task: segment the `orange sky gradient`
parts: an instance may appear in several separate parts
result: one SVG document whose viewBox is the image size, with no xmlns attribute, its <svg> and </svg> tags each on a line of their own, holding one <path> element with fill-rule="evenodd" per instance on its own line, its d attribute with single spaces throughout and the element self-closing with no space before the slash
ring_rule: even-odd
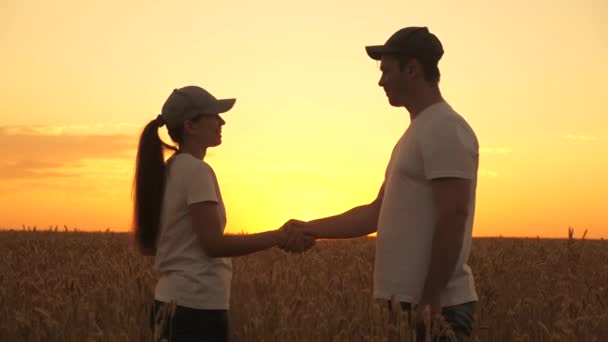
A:
<svg viewBox="0 0 608 342">
<path fill-rule="evenodd" d="M 192 84 L 201 85 L 218 97 L 238 97 L 235 108 L 224 116 L 223 145 L 209 150 L 207 159 L 217 173 L 228 212 L 228 232 L 253 232 L 279 228 L 289 218 L 310 219 L 335 214 L 372 200 L 379 189 L 392 148 L 409 123 L 407 111 L 390 107 L 377 83 L 380 75 L 377 64 L 366 56 L 363 46 L 383 43 L 394 31 L 405 26 L 427 26 L 441 39 L 446 52 L 440 64 L 442 93 L 449 103 L 467 119 L 477 133 L 481 147 L 475 236 L 567 237 L 568 227 L 574 227 L 576 237 L 586 229 L 590 238 L 608 238 L 608 113 L 606 104 L 608 71 L 608 4 L 605 0 L 559 1 L 405 1 L 365 2 L 313 0 L 293 3 L 278 0 L 205 2 L 199 1 L 80 1 L 4 0 L 0 12 L 0 75 L 0 147 L 0 228 L 66 226 L 87 230 L 128 230 L 131 219 L 131 187 L 137 136 L 143 126 L 157 115 L 171 89 Z"/>
</svg>

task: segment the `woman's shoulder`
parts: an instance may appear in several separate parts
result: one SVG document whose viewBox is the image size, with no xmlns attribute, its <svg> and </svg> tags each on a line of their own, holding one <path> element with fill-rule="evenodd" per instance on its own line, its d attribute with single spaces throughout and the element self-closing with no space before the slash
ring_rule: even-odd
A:
<svg viewBox="0 0 608 342">
<path fill-rule="evenodd" d="M 198 159 L 191 155 L 187 153 L 179 153 L 179 154 L 172 156 L 168 162 L 171 170 L 174 171 L 188 173 L 192 173 L 203 172 L 207 173 L 212 171 L 211 167 L 204 161 Z"/>
</svg>

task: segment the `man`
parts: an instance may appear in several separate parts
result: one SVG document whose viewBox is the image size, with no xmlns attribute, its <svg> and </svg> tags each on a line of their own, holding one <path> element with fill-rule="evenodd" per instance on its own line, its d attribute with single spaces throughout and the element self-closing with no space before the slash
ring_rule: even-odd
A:
<svg viewBox="0 0 608 342">
<path fill-rule="evenodd" d="M 342 214 L 306 222 L 291 220 L 291 226 L 317 238 L 334 239 L 361 237 L 377 231 L 374 283 L 374 298 L 398 301 L 406 312 L 416 309 L 419 318 L 424 308 L 429 308 L 435 317 L 441 314 L 450 325 L 459 341 L 466 341 L 471 335 L 475 303 L 478 299 L 471 270 L 466 263 L 471 246 L 479 152 L 476 136 L 465 120 L 443 99 L 438 85 L 440 77 L 438 63 L 444 52 L 440 40 L 425 27 L 406 27 L 393 34 L 384 45 L 366 47 L 367 54 L 374 60 L 379 60 L 382 74 L 379 82 L 392 106 L 406 108 L 412 121 L 394 148 L 386 172 L 384 182 L 375 200 L 369 204 L 356 207 Z"/>
</svg>

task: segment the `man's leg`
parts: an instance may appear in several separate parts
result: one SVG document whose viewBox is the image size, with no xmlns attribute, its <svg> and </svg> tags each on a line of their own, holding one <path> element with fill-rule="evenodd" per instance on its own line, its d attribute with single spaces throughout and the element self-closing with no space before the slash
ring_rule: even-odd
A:
<svg viewBox="0 0 608 342">
<path fill-rule="evenodd" d="M 468 342 L 473 329 L 475 309 L 476 302 L 469 302 L 467 303 L 442 308 L 442 315 L 452 329 L 458 342 Z"/>
<path fill-rule="evenodd" d="M 452 330 L 458 342 L 467 342 L 471 335 L 474 322 L 475 302 L 471 302 L 452 306 L 442 308 L 442 315 Z M 425 329 L 420 327 L 416 327 L 415 323 L 412 319 L 412 314 L 411 303 L 400 302 L 401 319 L 398 318 L 399 314 L 389 303 L 389 307 L 391 324 L 396 325 L 407 317 L 408 321 L 402 323 L 406 323 L 410 328 L 411 338 L 416 330 L 416 341 L 425 341 Z M 438 336 L 433 339 L 434 342 L 447 342 L 451 339 L 446 336 Z"/>
<path fill-rule="evenodd" d="M 424 329 L 417 329 L 416 325 L 412 317 L 412 307 L 410 303 L 400 302 L 397 307 L 393 307 L 390 301 L 388 302 L 391 333 L 389 337 L 389 341 L 399 341 L 403 340 L 421 342 L 425 342 L 425 338 Z M 406 328 L 405 331 L 399 328 Z"/>
</svg>

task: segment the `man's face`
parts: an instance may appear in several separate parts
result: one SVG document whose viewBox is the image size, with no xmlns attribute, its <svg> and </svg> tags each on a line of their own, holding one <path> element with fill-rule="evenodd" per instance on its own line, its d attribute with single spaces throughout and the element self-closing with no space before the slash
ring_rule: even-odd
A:
<svg viewBox="0 0 608 342">
<path fill-rule="evenodd" d="M 396 107 L 403 106 L 406 104 L 407 99 L 411 85 L 411 81 L 408 75 L 406 67 L 401 68 L 398 59 L 393 56 L 386 55 L 381 57 L 380 64 L 380 68 L 382 75 L 378 84 L 383 88 L 391 105 Z"/>
</svg>

